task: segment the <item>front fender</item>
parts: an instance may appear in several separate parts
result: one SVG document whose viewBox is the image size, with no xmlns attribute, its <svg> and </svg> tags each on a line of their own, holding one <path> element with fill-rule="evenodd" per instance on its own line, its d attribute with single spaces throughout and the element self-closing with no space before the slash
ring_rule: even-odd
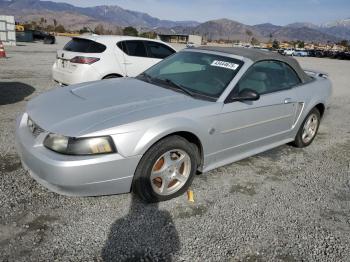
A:
<svg viewBox="0 0 350 262">
<path fill-rule="evenodd" d="M 118 152 L 126 157 L 138 155 L 142 155 L 153 145 L 158 141 L 167 136 L 173 133 L 180 132 L 189 132 L 193 134 L 198 137 L 201 142 L 203 147 L 205 146 L 202 141 L 205 141 L 205 127 L 201 127 L 199 123 L 193 120 L 185 118 L 172 118 L 170 119 L 165 119 L 154 123 L 144 130 L 139 130 L 128 133 L 114 135 Z"/>
</svg>

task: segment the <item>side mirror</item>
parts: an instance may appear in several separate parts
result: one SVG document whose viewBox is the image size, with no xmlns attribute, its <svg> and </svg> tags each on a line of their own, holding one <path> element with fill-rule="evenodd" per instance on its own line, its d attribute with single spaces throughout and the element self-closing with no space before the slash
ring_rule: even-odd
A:
<svg viewBox="0 0 350 262">
<path fill-rule="evenodd" d="M 233 102 L 234 101 L 254 101 L 259 100 L 260 96 L 257 92 L 251 89 L 244 89 L 237 94 L 232 96 L 230 100 Z"/>
</svg>

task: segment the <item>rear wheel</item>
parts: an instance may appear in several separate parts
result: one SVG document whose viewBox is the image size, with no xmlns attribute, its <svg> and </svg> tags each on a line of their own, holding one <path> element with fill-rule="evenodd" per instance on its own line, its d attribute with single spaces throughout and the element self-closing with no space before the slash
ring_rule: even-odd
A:
<svg viewBox="0 0 350 262">
<path fill-rule="evenodd" d="M 170 136 L 158 142 L 149 149 L 142 158 L 136 170 L 133 185 L 133 192 L 140 196 L 140 198 L 148 202 L 156 202 L 169 200 L 182 194 L 186 191 L 192 182 L 197 168 L 197 151 L 195 146 L 182 137 L 178 136 Z"/>
<path fill-rule="evenodd" d="M 113 75 L 108 75 L 103 78 L 103 79 L 107 79 L 118 78 L 122 77 L 122 76 L 115 74 L 111 74 Z"/>
<path fill-rule="evenodd" d="M 294 146 L 301 148 L 310 145 L 316 136 L 320 124 L 320 120 L 321 118 L 319 110 L 317 108 L 313 108 L 309 113 L 302 124 L 297 134 L 294 142 L 293 143 Z"/>
</svg>

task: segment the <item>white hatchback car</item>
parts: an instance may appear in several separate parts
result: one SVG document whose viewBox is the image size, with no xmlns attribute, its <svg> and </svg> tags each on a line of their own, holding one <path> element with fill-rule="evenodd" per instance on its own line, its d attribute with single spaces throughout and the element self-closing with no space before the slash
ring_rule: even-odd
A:
<svg viewBox="0 0 350 262">
<path fill-rule="evenodd" d="M 53 79 L 61 85 L 68 85 L 110 78 L 123 77 L 132 77 L 136 76 L 160 61 L 176 52 L 172 47 L 163 42 L 144 38 L 124 36 L 109 36 L 89 35 L 85 36 L 74 37 L 64 46 L 63 50 L 58 50 L 56 60 L 52 69 Z"/>
<path fill-rule="evenodd" d="M 295 50 L 290 48 L 285 50 L 284 49 L 283 55 L 290 56 L 294 56 Z"/>
</svg>

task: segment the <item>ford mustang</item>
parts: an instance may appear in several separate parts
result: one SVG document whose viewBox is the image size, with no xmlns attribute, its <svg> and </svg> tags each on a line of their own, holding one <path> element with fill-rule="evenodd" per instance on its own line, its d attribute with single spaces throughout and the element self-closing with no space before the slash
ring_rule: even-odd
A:
<svg viewBox="0 0 350 262">
<path fill-rule="evenodd" d="M 197 172 L 205 172 L 287 143 L 306 148 L 314 140 L 332 92 L 331 84 L 326 74 L 303 70 L 296 60 L 276 53 L 241 48 L 200 47 L 184 50 L 169 57 L 134 78 L 114 79 L 86 83 L 54 89 L 35 98 L 27 104 L 26 112 L 18 119 L 16 131 L 16 145 L 24 167 L 34 179 L 52 191 L 65 195 L 90 196 L 126 193 L 132 191 L 148 202 L 164 201 L 183 194 L 189 187 Z"/>
</svg>

